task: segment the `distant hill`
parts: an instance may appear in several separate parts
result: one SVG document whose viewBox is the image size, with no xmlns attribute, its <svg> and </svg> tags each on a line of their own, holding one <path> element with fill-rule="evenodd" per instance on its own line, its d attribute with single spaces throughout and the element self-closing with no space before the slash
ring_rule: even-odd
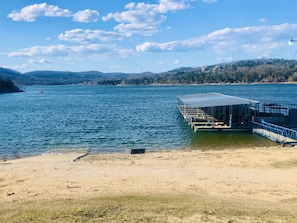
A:
<svg viewBox="0 0 297 223">
<path fill-rule="evenodd" d="M 55 85 L 78 84 L 110 84 L 117 83 L 122 80 L 128 78 L 136 78 L 153 75 L 154 74 L 149 72 L 145 73 L 134 74 L 126 73 L 104 73 L 97 71 L 85 71 L 81 72 L 61 71 L 52 71 L 48 70 L 27 72 L 28 73 L 21 73 L 7 69 L 2 68 L 0 71 L 0 75 L 10 78 L 17 83 L 24 85 Z"/>
<path fill-rule="evenodd" d="M 120 79 L 128 77 L 130 75 L 123 73 L 104 73 L 96 71 L 75 72 L 65 71 L 32 71 L 34 72 L 29 72 L 22 74 L 28 77 L 28 81 L 22 84 L 28 84 L 32 85 L 33 84 L 52 85 L 71 84 L 75 84 L 86 83 L 95 84 L 99 81 L 105 80 Z"/>
<path fill-rule="evenodd" d="M 212 83 L 270 83 L 293 82 L 297 81 L 297 60 L 269 59 L 256 59 L 254 60 L 245 60 L 233 62 L 194 68 L 187 67 L 185 68 L 180 68 L 152 76 L 148 78 L 146 77 L 141 80 L 135 79 L 125 80 L 123 84 L 136 84 L 181 85 L 209 84 Z"/>
<path fill-rule="evenodd" d="M 0 68 L 0 77 L 8 78 L 19 84 L 26 85 L 54 85 L 77 84 L 111 85 L 184 85 L 197 84 L 220 83 L 268 83 L 291 82 L 297 81 L 297 64 L 296 60 L 273 59 L 256 59 L 252 60 L 244 60 L 193 68 L 194 67 L 183 67 L 161 73 L 143 72 L 145 73 L 104 73 L 97 71 L 71 72 L 72 71 L 37 71 L 22 73 L 10 69 Z"/>
</svg>

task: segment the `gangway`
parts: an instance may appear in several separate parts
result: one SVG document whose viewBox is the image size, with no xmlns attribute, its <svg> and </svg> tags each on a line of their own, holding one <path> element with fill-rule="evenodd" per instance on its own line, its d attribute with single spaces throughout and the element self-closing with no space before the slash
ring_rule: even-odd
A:
<svg viewBox="0 0 297 223">
<path fill-rule="evenodd" d="M 284 146 L 285 144 L 296 145 L 297 143 L 297 132 L 296 130 L 277 125 L 262 120 L 261 123 L 256 122 L 252 122 L 253 126 L 253 132 L 262 136 L 266 137 L 271 140 L 275 142 L 282 143 Z"/>
</svg>

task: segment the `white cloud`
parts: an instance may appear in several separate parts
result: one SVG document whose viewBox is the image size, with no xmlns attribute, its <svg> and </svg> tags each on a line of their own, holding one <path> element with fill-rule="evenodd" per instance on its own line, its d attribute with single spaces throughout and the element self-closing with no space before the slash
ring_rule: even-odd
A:
<svg viewBox="0 0 297 223">
<path fill-rule="evenodd" d="M 72 30 L 68 30 L 58 36 L 58 39 L 64 41 L 74 42 L 79 43 L 90 43 L 100 41 L 104 41 L 104 42 L 108 41 L 121 40 L 123 39 L 123 35 L 114 31 L 106 32 L 108 31 L 98 30 L 93 30 L 85 29 L 87 30 L 79 29 L 74 29 Z"/>
<path fill-rule="evenodd" d="M 32 22 L 36 21 L 36 18 L 41 17 L 71 17 L 71 12 L 67 9 L 62 9 L 57 6 L 51 5 L 46 4 L 48 3 L 42 3 L 40 4 L 35 4 L 27 6 L 23 8 L 19 11 L 16 10 L 9 14 L 7 17 L 12 19 L 14 21 L 21 21 Z"/>
<path fill-rule="evenodd" d="M 120 24 L 114 27 L 114 29 L 119 32 L 127 34 L 125 36 L 130 36 L 136 33 L 144 35 L 151 35 L 157 32 L 159 25 L 164 21 L 166 17 L 156 12 L 156 5 L 147 4 L 141 3 L 136 4 L 134 3 L 130 3 L 124 7 L 128 10 L 122 12 L 112 13 L 107 14 L 109 15 L 102 17 L 103 21 L 107 21 L 113 19 Z"/>
<path fill-rule="evenodd" d="M 103 54 L 113 52 L 116 47 L 115 45 L 111 45 L 97 44 L 90 44 L 88 45 L 73 46 L 71 47 L 70 48 L 71 53 L 74 53 L 79 56 L 85 56 L 95 54 Z"/>
<path fill-rule="evenodd" d="M 179 51 L 187 51 L 195 49 L 193 48 L 200 49 L 204 48 L 204 44 L 202 40 L 196 40 L 192 39 L 194 40 L 176 41 L 174 41 L 162 43 L 150 42 L 146 42 L 142 44 L 136 46 L 136 50 L 139 52 L 146 52 L 144 51 L 153 52 L 160 52 Z"/>
<path fill-rule="evenodd" d="M 258 22 L 262 23 L 266 23 L 267 21 L 268 20 L 264 18 L 260 18 L 259 17 Z"/>
<path fill-rule="evenodd" d="M 56 63 L 56 61 L 45 59 L 41 59 L 35 60 L 31 59 L 30 61 L 29 59 L 29 64 L 49 64 Z"/>
<path fill-rule="evenodd" d="M 20 10 L 15 10 L 6 17 L 13 19 L 11 20 L 16 21 L 35 22 L 37 18 L 42 17 L 73 17 L 73 21 L 78 22 L 87 23 L 91 22 L 95 22 L 98 20 L 99 14 L 96 10 L 92 10 L 88 9 L 74 13 L 71 12 L 67 9 L 62 9 L 57 6 L 51 5 L 46 4 L 48 3 L 39 3 L 41 4 L 37 4 L 29 5 L 24 7 Z"/>
<path fill-rule="evenodd" d="M 290 24 L 287 23 L 278 25 L 270 26 L 257 26 L 238 28 L 227 28 L 215 31 L 206 35 L 191 39 L 184 40 L 180 41 L 174 41 L 162 43 L 152 42 L 146 42 L 135 47 L 138 52 L 160 52 L 183 51 L 204 50 L 208 48 L 212 48 L 215 52 L 220 53 L 224 53 L 232 51 L 237 52 L 261 52 L 279 48 L 285 44 L 288 37 L 291 33 L 295 32 L 297 28 L 297 24 Z"/>
<path fill-rule="evenodd" d="M 159 0 L 159 4 L 157 8 L 157 10 L 161 13 L 165 13 L 169 11 L 176 11 L 184 9 L 190 7 L 190 4 L 189 6 L 188 1 L 184 0 L 176 1 L 178 0 Z"/>
<path fill-rule="evenodd" d="M 51 46 L 32 46 L 34 47 L 20 49 L 19 51 L 9 53 L 8 56 L 11 57 L 30 57 L 48 55 L 67 55 L 69 52 L 69 47 L 68 47 L 64 45 L 53 45 Z"/>
<path fill-rule="evenodd" d="M 73 21 L 78 22 L 87 23 L 91 22 L 95 22 L 97 21 L 99 16 L 99 12 L 95 11 L 97 10 L 92 10 L 86 9 L 86 10 L 75 12 L 77 13 L 73 14 Z"/>
<path fill-rule="evenodd" d="M 34 65 L 46 65 L 55 64 L 55 67 L 60 61 L 61 63 L 61 60 L 55 61 L 57 60 L 40 59 L 30 59 L 30 60 L 22 64 L 20 64 L 13 66 L 8 66 L 5 68 L 9 68 L 15 70 L 23 70 L 28 68 L 29 66 Z"/>
<path fill-rule="evenodd" d="M 166 20 L 166 16 L 163 14 L 171 11 L 175 11 L 184 9 L 189 7 L 188 0 L 159 0 L 159 4 L 146 4 L 142 2 L 136 4 L 132 2 L 125 6 L 125 11 L 113 13 L 109 13 L 108 15 L 102 17 L 102 20 L 106 22 L 112 19 L 119 23 L 113 29 L 121 33 L 125 33 L 126 36 L 130 36 L 134 34 L 144 35 L 148 36 L 152 35 L 158 31 L 160 24 Z"/>
<path fill-rule="evenodd" d="M 115 44 L 89 44 L 74 46 L 68 46 L 60 44 L 59 45 L 43 46 L 35 46 L 28 48 L 21 49 L 17 51 L 8 53 L 8 57 L 36 57 L 34 58 L 43 57 L 41 58 L 48 57 L 58 57 L 62 56 L 65 57 L 69 56 L 74 57 L 90 57 L 98 55 L 99 56 L 108 56 L 112 55 L 122 57 L 126 57 L 132 54 L 132 50 L 126 49 L 122 49 L 118 48 Z"/>
</svg>

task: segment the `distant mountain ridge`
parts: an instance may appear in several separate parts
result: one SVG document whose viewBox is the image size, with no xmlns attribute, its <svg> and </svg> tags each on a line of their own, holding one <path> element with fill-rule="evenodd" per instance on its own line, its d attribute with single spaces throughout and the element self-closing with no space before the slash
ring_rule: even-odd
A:
<svg viewBox="0 0 297 223">
<path fill-rule="evenodd" d="M 108 81 L 121 80 L 127 78 L 140 77 L 153 75 L 153 73 L 146 72 L 146 73 L 131 74 L 129 73 L 105 73 L 97 71 L 84 71 L 80 72 L 64 71 L 53 71 L 49 70 L 37 71 L 22 73 L 9 69 L 4 68 L 0 68 L 0 76 L 10 79 L 19 84 L 26 85 L 54 85 L 77 84 L 97 84 L 103 81 Z"/>
<path fill-rule="evenodd" d="M 132 85 L 133 84 L 140 85 L 138 84 L 151 85 L 187 85 L 210 84 L 233 83 L 274 83 L 293 82 L 297 81 L 297 60 L 271 59 L 254 59 L 252 60 L 244 60 L 205 66 L 196 68 L 186 67 L 179 68 L 152 76 L 148 78 L 143 78 L 142 80 L 136 79 L 128 79 L 123 81 L 122 84 Z"/>
<path fill-rule="evenodd" d="M 54 85 L 77 84 L 111 85 L 181 85 L 194 84 L 217 83 L 265 83 L 278 82 L 297 81 L 297 64 L 296 60 L 273 59 L 255 59 L 253 60 L 244 60 L 199 67 L 181 67 L 166 72 L 158 73 L 147 72 L 141 73 L 124 73 L 120 72 L 114 73 L 105 73 L 97 71 L 84 71 L 80 72 L 64 71 L 52 71 L 50 70 L 36 71 L 21 73 L 12 69 L 0 68 L 0 77 L 8 78 L 21 85 Z"/>
</svg>

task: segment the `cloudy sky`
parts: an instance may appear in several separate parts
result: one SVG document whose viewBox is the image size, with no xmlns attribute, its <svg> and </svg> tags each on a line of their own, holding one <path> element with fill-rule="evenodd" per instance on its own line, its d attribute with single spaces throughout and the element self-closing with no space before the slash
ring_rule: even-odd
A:
<svg viewBox="0 0 297 223">
<path fill-rule="evenodd" d="M 297 45 L 288 46 L 289 38 L 297 38 L 297 0 L 147 0 L 143 1 L 119 0 L 46 0 L 42 1 L 24 0 L 2 0 L 0 4 L 0 66 L 17 70 L 21 72 L 37 70 L 85 71 L 94 70 L 105 72 L 131 72 L 135 73 L 148 71 L 161 72 L 180 67 L 197 67 L 225 62 L 247 59 L 264 58 L 275 58 L 294 59 Z"/>
</svg>

